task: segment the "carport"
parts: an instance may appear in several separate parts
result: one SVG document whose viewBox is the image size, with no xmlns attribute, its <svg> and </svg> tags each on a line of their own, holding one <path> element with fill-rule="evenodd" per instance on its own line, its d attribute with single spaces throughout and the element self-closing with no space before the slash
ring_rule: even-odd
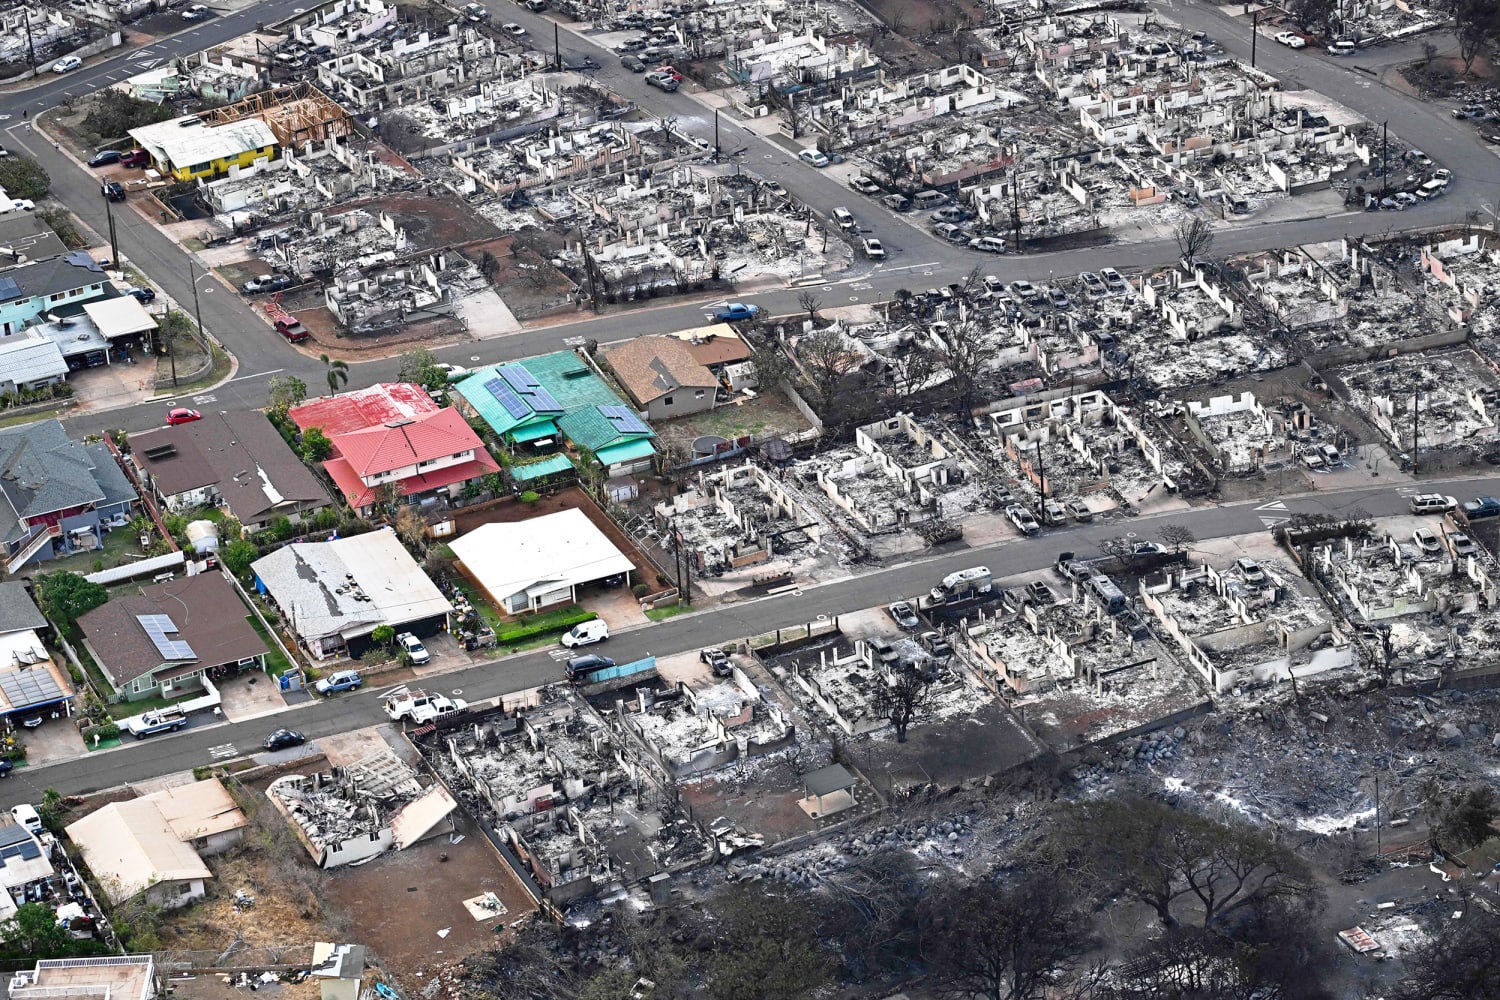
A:
<svg viewBox="0 0 1500 1000">
<path fill-rule="evenodd" d="M 855 803 L 853 790 L 858 780 L 841 764 L 833 764 L 802 775 L 802 784 L 805 796 L 799 804 L 811 818 L 822 818 L 853 807 Z"/>
</svg>

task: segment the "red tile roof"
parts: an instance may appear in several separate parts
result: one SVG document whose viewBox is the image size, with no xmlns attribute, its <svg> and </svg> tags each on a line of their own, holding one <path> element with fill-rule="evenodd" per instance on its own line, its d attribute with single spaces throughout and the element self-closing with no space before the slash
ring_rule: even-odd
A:
<svg viewBox="0 0 1500 1000">
<path fill-rule="evenodd" d="M 403 494 L 407 496 L 469 480 L 498 470 L 499 466 L 486 450 L 480 449 L 473 461 L 438 469 L 430 473 L 416 475 L 400 481 Z M 351 507 L 357 509 L 369 505 L 374 500 L 376 489 L 367 486 L 344 458 L 334 458 L 323 463 L 325 468 L 343 493 Z"/>
<path fill-rule="evenodd" d="M 362 477 L 376 475 L 422 462 L 449 457 L 471 450 L 482 451 L 484 445 L 456 409 L 447 408 L 408 420 L 401 420 L 348 433 L 328 435 L 338 454 Z"/>
<path fill-rule="evenodd" d="M 330 437 L 436 412 L 439 408 L 423 387 L 409 383 L 380 384 L 334 396 L 310 400 L 290 410 L 288 415 L 301 431 L 316 426 Z"/>
</svg>

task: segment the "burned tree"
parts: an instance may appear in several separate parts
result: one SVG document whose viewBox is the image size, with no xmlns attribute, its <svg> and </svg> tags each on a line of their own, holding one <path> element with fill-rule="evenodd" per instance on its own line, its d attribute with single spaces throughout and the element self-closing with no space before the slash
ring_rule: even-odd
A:
<svg viewBox="0 0 1500 1000">
<path fill-rule="evenodd" d="M 1215 235 L 1210 222 L 1203 217 L 1195 216 L 1174 226 L 1174 238 L 1179 249 L 1180 259 L 1190 266 L 1206 254 L 1213 244 Z"/>
<path fill-rule="evenodd" d="M 822 300 L 811 291 L 805 290 L 798 294 L 797 301 L 801 309 L 807 313 L 808 321 L 811 326 L 816 327 L 818 323 Z"/>
<path fill-rule="evenodd" d="M 1158 537 L 1175 552 L 1180 552 L 1196 543 L 1196 538 L 1192 531 L 1183 525 L 1174 523 L 1163 526 L 1158 532 Z"/>
<path fill-rule="evenodd" d="M 876 698 L 876 712 L 878 717 L 890 720 L 895 730 L 898 743 L 905 743 L 909 726 L 926 707 L 930 692 L 928 679 L 911 668 L 901 670 L 879 683 Z"/>
<path fill-rule="evenodd" d="M 974 321 L 965 321 L 930 330 L 927 336 L 935 336 L 942 345 L 941 355 L 952 377 L 958 407 L 965 411 L 969 409 L 980 377 L 990 368 L 998 351 L 992 339 Z"/>
</svg>

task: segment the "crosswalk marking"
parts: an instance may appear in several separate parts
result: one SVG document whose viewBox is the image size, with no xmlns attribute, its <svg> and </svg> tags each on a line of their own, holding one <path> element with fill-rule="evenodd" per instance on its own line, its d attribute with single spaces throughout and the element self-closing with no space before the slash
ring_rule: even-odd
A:
<svg viewBox="0 0 1500 1000">
<path fill-rule="evenodd" d="M 1270 529 L 1290 521 L 1289 517 L 1273 517 L 1261 516 L 1259 519 L 1265 528 Z"/>
<path fill-rule="evenodd" d="M 1252 509 L 1259 511 L 1288 510 L 1287 506 L 1284 501 L 1276 500 L 1258 506 Z"/>
<path fill-rule="evenodd" d="M 226 759 L 238 756 L 238 752 L 236 748 L 233 744 L 223 744 L 209 748 L 209 755 L 215 759 Z"/>
<path fill-rule="evenodd" d="M 571 658 L 574 654 L 571 650 L 564 648 L 557 648 L 549 651 L 549 656 L 556 660 L 563 660 Z"/>
</svg>

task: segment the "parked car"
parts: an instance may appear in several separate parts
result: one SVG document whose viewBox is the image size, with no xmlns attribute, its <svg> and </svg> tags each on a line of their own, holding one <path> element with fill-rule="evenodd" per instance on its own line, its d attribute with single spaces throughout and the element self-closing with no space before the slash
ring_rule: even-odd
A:
<svg viewBox="0 0 1500 1000">
<path fill-rule="evenodd" d="M 1477 555 L 1478 549 L 1470 537 L 1463 533 L 1454 533 L 1448 536 L 1449 545 L 1455 556 L 1461 558 L 1471 557 Z"/>
<path fill-rule="evenodd" d="M 884 260 L 886 257 L 886 253 L 880 240 L 876 238 L 864 238 L 862 241 L 862 249 L 867 259 L 874 260 Z"/>
<path fill-rule="evenodd" d="M 888 606 L 887 611 L 894 622 L 902 629 L 908 631 L 913 631 L 921 626 L 921 621 L 910 604 L 904 601 L 898 601 Z"/>
<path fill-rule="evenodd" d="M 1040 531 L 1040 526 L 1032 514 L 1022 506 L 1018 504 L 1013 504 L 1005 507 L 1005 514 L 1015 527 L 1025 535 L 1033 535 Z"/>
<path fill-rule="evenodd" d="M 1114 268 L 1106 267 L 1101 269 L 1099 273 L 1109 291 L 1113 293 L 1120 293 L 1128 290 L 1128 284 L 1121 274 Z"/>
<path fill-rule="evenodd" d="M 627 53 L 622 56 L 620 60 L 622 67 L 633 73 L 644 73 L 647 67 L 645 63 L 632 53 Z"/>
<path fill-rule="evenodd" d="M 1060 289 L 1050 285 L 1047 289 L 1047 294 L 1053 307 L 1059 310 L 1068 311 L 1073 309 L 1073 304 L 1068 296 Z"/>
<path fill-rule="evenodd" d="M 815 148 L 805 148 L 798 152 L 798 157 L 801 161 L 817 168 L 823 168 L 828 166 L 830 162 L 829 158 L 820 151 Z"/>
<path fill-rule="evenodd" d="M 1090 522 L 1093 518 L 1093 513 L 1089 507 L 1081 500 L 1077 499 L 1067 500 L 1065 505 L 1069 513 L 1079 522 Z"/>
<path fill-rule="evenodd" d="M 761 182 L 762 189 L 775 197 L 784 198 L 790 197 L 787 191 L 779 182 L 772 180 L 765 180 Z"/>
<path fill-rule="evenodd" d="M 1410 510 L 1414 514 L 1446 513 L 1457 509 L 1458 503 L 1454 497 L 1437 494 L 1418 494 L 1410 498 L 1409 503 Z"/>
<path fill-rule="evenodd" d="M 728 303 L 715 309 L 712 316 L 715 321 L 722 322 L 734 322 L 754 319 L 759 314 L 759 307 L 753 304 L 741 303 Z"/>
<path fill-rule="evenodd" d="M 579 624 L 575 626 L 561 638 L 560 642 L 564 647 L 571 648 L 606 641 L 609 637 L 608 625 L 601 619 L 596 618 Z"/>
<path fill-rule="evenodd" d="M 1268 580 L 1265 572 L 1254 559 L 1247 557 L 1241 557 L 1235 561 L 1235 569 L 1239 572 L 1246 582 L 1255 585 L 1263 584 Z"/>
<path fill-rule="evenodd" d="M 951 656 L 953 651 L 950 643 L 941 633 L 934 631 L 923 632 L 919 639 L 920 644 L 932 657 L 941 659 Z"/>
<path fill-rule="evenodd" d="M 53 63 L 51 67 L 51 71 L 57 74 L 61 74 L 73 71 L 79 68 L 83 65 L 83 60 L 77 56 L 70 55 L 62 58 Z"/>
<path fill-rule="evenodd" d="M 832 209 L 831 216 L 834 222 L 838 225 L 841 230 L 848 231 L 854 231 L 858 229 L 858 224 L 854 217 L 847 208 L 841 207 L 836 207 Z"/>
<path fill-rule="evenodd" d="M 173 426 L 196 421 L 201 419 L 201 414 L 195 410 L 184 408 L 175 408 L 170 410 L 167 416 L 167 422 L 168 426 Z"/>
<path fill-rule="evenodd" d="M 849 185 L 853 190 L 866 195 L 876 195 L 880 193 L 882 189 L 875 182 L 862 175 L 850 179 Z"/>
<path fill-rule="evenodd" d="M 180 13 L 183 20 L 194 21 L 206 18 L 211 14 L 210 10 L 206 6 L 199 4 L 195 4 Z"/>
<path fill-rule="evenodd" d="M 714 675 L 723 677 L 732 675 L 732 665 L 728 654 L 722 647 L 707 647 L 700 650 L 700 661 L 710 666 Z"/>
<path fill-rule="evenodd" d="M 292 287 L 295 283 L 291 277 L 283 274 L 273 274 L 247 280 L 242 286 L 242 290 L 247 294 L 266 293 L 280 291 Z"/>
<path fill-rule="evenodd" d="M 517 23 L 511 22 L 506 22 L 501 27 L 502 32 L 511 37 L 518 39 L 527 36 L 527 29 Z"/>
<path fill-rule="evenodd" d="M 1413 539 L 1420 552 L 1425 555 L 1437 555 L 1441 553 L 1442 547 L 1440 540 L 1436 532 L 1424 527 L 1413 531 Z"/>
<path fill-rule="evenodd" d="M 413 664 L 419 665 L 429 663 L 432 656 L 420 639 L 410 632 L 405 632 L 396 635 L 396 641 Z"/>
<path fill-rule="evenodd" d="M 328 696 L 338 692 L 359 689 L 362 685 L 362 678 L 358 670 L 340 670 L 332 673 L 316 681 L 313 687 L 316 693 Z"/>
<path fill-rule="evenodd" d="M 1046 523 L 1051 524 L 1062 524 L 1067 522 L 1067 510 L 1059 501 L 1048 499 L 1043 502 L 1043 512 Z"/>
<path fill-rule="evenodd" d="M 1467 502 L 1462 505 L 1463 512 L 1470 520 L 1500 515 L 1500 500 L 1492 496 L 1483 496 Z"/>
<path fill-rule="evenodd" d="M 1057 603 L 1057 595 L 1045 582 L 1037 580 L 1027 584 L 1025 590 L 1025 596 L 1028 601 L 1039 606 L 1050 606 Z"/>
<path fill-rule="evenodd" d="M 433 367 L 444 372 L 446 382 L 452 383 L 458 381 L 468 374 L 471 371 L 465 367 L 453 364 L 445 363 L 437 363 Z"/>
<path fill-rule="evenodd" d="M 1306 47 L 1306 41 L 1302 36 L 1290 31 L 1284 31 L 1273 35 L 1273 39 L 1277 42 L 1293 49 L 1300 49 Z"/>
<path fill-rule="evenodd" d="M 647 85 L 654 86 L 666 92 L 674 92 L 680 87 L 680 80 L 671 75 L 658 71 L 646 74 L 645 81 Z"/>
<path fill-rule="evenodd" d="M 127 196 L 123 185 L 116 181 L 106 181 L 101 184 L 101 193 L 109 201 L 121 202 L 125 201 Z"/>
<path fill-rule="evenodd" d="M 306 742 L 305 736 L 300 731 L 289 729 L 280 729 L 267 736 L 262 745 L 266 751 L 276 751 L 301 745 Z"/>
<path fill-rule="evenodd" d="M 87 165 L 91 167 L 99 167 L 118 163 L 120 161 L 122 154 L 119 150 L 103 150 L 93 155 L 87 162 Z"/>
<path fill-rule="evenodd" d="M 586 654 L 572 658 L 567 661 L 567 671 L 570 678 L 595 670 L 613 668 L 616 664 L 611 657 L 595 654 Z"/>
<path fill-rule="evenodd" d="M 1167 550 L 1164 546 L 1156 542 L 1144 541 L 1139 541 L 1132 544 L 1130 551 L 1131 557 L 1142 557 L 1161 554 L 1165 554 Z"/>
<path fill-rule="evenodd" d="M 126 290 L 127 294 L 135 298 L 140 302 L 144 304 L 154 301 L 156 294 L 155 290 L 147 287 L 131 287 Z"/>
<path fill-rule="evenodd" d="M 1107 294 L 1108 289 L 1102 278 L 1097 273 L 1085 271 L 1079 274 L 1079 279 L 1086 293 L 1092 296 L 1101 296 Z"/>
<path fill-rule="evenodd" d="M 1351 40 L 1343 39 L 1335 42 L 1326 47 L 1329 55 L 1338 56 L 1353 55 L 1357 50 L 1357 44 Z"/>
</svg>

